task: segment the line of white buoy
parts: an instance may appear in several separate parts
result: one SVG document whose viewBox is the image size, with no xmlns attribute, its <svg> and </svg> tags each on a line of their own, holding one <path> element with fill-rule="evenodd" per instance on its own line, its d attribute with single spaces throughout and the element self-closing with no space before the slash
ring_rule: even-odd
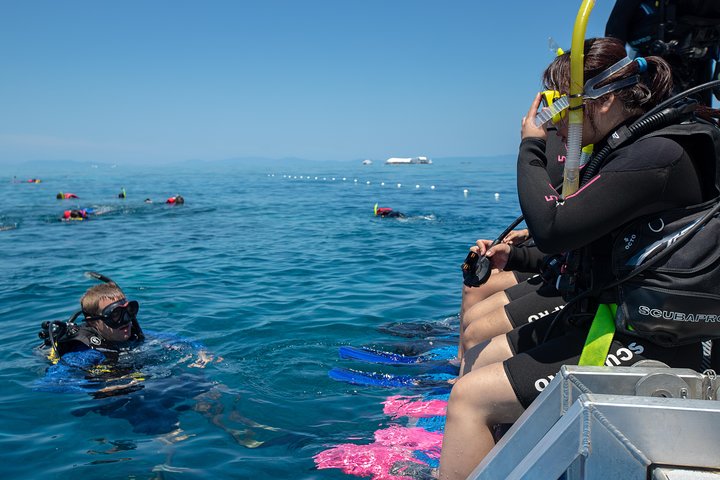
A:
<svg viewBox="0 0 720 480">
<path fill-rule="evenodd" d="M 283 174 L 282 178 L 293 180 L 305 180 L 328 181 L 337 181 L 338 177 L 324 177 L 305 175 L 295 175 Z M 468 197 L 470 193 L 469 188 L 463 188 L 462 192 L 464 197 Z M 494 198 L 497 202 L 500 198 L 500 192 L 494 192 Z M 361 179 L 355 178 L 351 181 L 355 184 L 361 183 Z M 437 186 L 433 184 L 429 186 L 429 190 L 435 190 Z M 379 185 L 382 187 L 386 186 L 386 182 L 380 180 Z M 415 184 L 415 189 L 418 190 L 423 187 L 419 184 Z M 371 180 L 364 181 L 365 185 L 372 185 Z M 349 180 L 346 176 L 339 179 L 344 182 Z M 395 188 L 402 188 L 402 183 L 397 183 Z M 268 177 L 275 177 L 277 174 L 268 174 Z"/>
</svg>

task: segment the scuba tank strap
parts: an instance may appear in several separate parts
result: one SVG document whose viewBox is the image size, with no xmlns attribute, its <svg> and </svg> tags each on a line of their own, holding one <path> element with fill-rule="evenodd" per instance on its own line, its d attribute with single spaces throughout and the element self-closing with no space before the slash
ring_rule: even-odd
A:
<svg viewBox="0 0 720 480">
<path fill-rule="evenodd" d="M 656 112 L 652 111 L 645 114 L 631 125 L 620 127 L 611 134 L 606 145 L 592 157 L 584 169 L 581 181 L 582 186 L 597 174 L 606 162 L 607 158 L 614 150 L 627 143 L 631 143 L 649 134 L 657 132 L 665 127 L 680 123 L 692 116 L 697 106 L 697 102 L 684 102 L 674 106 L 670 106 Z"/>
<path fill-rule="evenodd" d="M 617 304 L 600 304 L 598 307 L 587 336 L 585 344 L 582 351 L 578 365 L 583 366 L 603 366 L 611 346 L 615 332 L 615 317 L 617 310 Z"/>
</svg>

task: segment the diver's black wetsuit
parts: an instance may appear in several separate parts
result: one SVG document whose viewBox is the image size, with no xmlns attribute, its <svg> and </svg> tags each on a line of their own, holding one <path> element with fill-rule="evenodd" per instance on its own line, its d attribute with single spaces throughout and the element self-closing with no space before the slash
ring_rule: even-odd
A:
<svg viewBox="0 0 720 480">
<path fill-rule="evenodd" d="M 535 138 L 525 139 L 521 144 L 518 162 L 518 189 L 522 211 L 537 246 L 545 253 L 561 253 L 591 244 L 592 256 L 610 259 L 611 233 L 630 221 L 645 215 L 673 208 L 696 204 L 703 201 L 700 175 L 692 159 L 677 142 L 665 137 L 650 137 L 621 148 L 610 155 L 606 164 L 597 175 L 558 206 L 559 193 L 551 187 L 545 168 L 543 141 Z"/>
<path fill-rule="evenodd" d="M 512 245 L 504 271 L 512 271 L 518 284 L 503 290 L 510 302 L 503 307 L 513 329 L 557 311 L 564 305 L 564 301 L 553 285 L 543 283 L 538 275 L 544 265 L 546 255 L 535 245 L 533 240 L 522 245 Z M 545 143 L 546 167 L 547 174 L 553 185 L 561 185 L 563 178 L 564 164 L 567 152 L 567 147 L 556 133 L 556 127 L 551 125 L 547 130 L 547 139 Z"/>
<path fill-rule="evenodd" d="M 600 171 L 577 192 L 558 204 L 560 194 L 553 189 L 546 170 L 545 143 L 542 139 L 529 138 L 522 141 L 518 161 L 518 189 L 521 207 L 528 226 L 538 247 L 544 252 L 559 253 L 589 246 L 589 253 L 582 261 L 590 262 L 594 285 L 605 285 L 611 280 L 610 261 L 613 235 L 621 226 L 643 215 L 699 203 L 716 195 L 701 179 L 699 168 L 680 144 L 670 138 L 657 136 L 643 138 L 612 153 Z M 569 323 L 563 322 L 553 330 L 550 340 L 544 341 L 553 316 L 547 317 L 514 330 L 506 336 L 514 356 L 504 362 L 505 370 L 521 404 L 527 408 L 563 364 L 576 364 L 582 351 L 590 322 Z M 631 365 L 644 358 L 656 359 L 677 367 L 701 368 L 702 350 L 700 344 L 677 348 L 663 348 L 649 342 L 616 334 L 606 364 L 613 365 Z M 717 138 L 720 134 L 711 126 L 687 125 L 687 129 L 705 129 Z M 714 173 L 715 152 L 705 152 L 707 158 L 697 158 L 711 164 Z M 596 145 L 597 152 L 604 145 Z"/>
</svg>

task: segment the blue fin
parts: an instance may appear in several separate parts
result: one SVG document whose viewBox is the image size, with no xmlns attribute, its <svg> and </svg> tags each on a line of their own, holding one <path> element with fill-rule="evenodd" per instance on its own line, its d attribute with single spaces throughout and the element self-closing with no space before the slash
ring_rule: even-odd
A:
<svg viewBox="0 0 720 480">
<path fill-rule="evenodd" d="M 338 352 L 340 359 L 358 360 L 370 363 L 391 364 L 413 364 L 420 363 L 426 360 L 425 355 L 420 355 L 412 356 L 399 354 L 377 350 L 365 347 L 340 346 Z"/>
<path fill-rule="evenodd" d="M 387 387 L 414 387 L 435 389 L 443 387 L 449 390 L 451 385 L 447 381 L 456 377 L 450 374 L 424 374 L 412 376 L 413 375 L 398 375 L 374 372 L 366 372 L 349 369 L 335 367 L 328 372 L 329 377 L 335 380 L 357 385 Z"/>
<path fill-rule="evenodd" d="M 340 358 L 381 364 L 406 365 L 419 364 L 434 361 L 447 361 L 454 358 L 458 348 L 454 345 L 449 346 L 433 349 L 419 355 L 406 355 L 363 347 L 341 346 L 338 352 Z"/>
</svg>

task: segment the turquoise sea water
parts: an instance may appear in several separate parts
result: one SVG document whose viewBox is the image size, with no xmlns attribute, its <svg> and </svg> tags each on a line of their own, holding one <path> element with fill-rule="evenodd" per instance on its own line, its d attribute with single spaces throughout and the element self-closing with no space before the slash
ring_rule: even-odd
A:
<svg viewBox="0 0 720 480">
<path fill-rule="evenodd" d="M 471 243 L 478 238 L 493 238 L 518 215 L 514 160 L 505 158 L 436 162 L 432 165 L 394 166 L 341 163 L 299 163 L 289 167 L 232 167 L 208 164 L 157 169 L 97 166 L 10 169 L 0 183 L 0 239 L 0 317 L 3 327 L 0 345 L 3 380 L 0 392 L 0 448 L 4 478 L 346 478 L 339 470 L 316 470 L 312 457 L 326 448 L 350 440 L 361 441 L 388 422 L 380 403 L 390 394 L 408 392 L 358 387 L 330 380 L 327 370 L 339 366 L 377 371 L 389 369 L 338 360 L 337 350 L 340 345 L 390 345 L 411 342 L 382 328 L 395 323 L 442 326 L 455 324 L 460 300 L 460 266 Z M 172 333 L 203 344 L 216 360 L 204 369 L 192 369 L 178 356 L 159 354 L 146 369 L 145 390 L 133 394 L 124 411 L 153 413 L 153 408 L 176 409 L 182 431 L 176 438 L 134 432 L 128 415 L 96 410 L 107 402 L 82 393 L 46 393 L 32 389 L 49 364 L 37 348 L 40 322 L 67 319 L 77 308 L 80 295 L 94 283 L 83 276 L 85 270 L 96 270 L 116 280 L 130 297 L 141 302 L 139 318 L 145 330 Z M 103 214 L 82 222 L 59 222 L 63 209 L 88 206 Z M 375 218 L 374 203 L 406 213 L 407 219 Z M 173 207 L 162 204 L 164 199 L 180 192 L 187 204 Z M 80 200 L 55 200 L 57 191 L 77 193 Z M 42 184 L 12 183 L 12 174 L 20 180 L 39 176 Z M 206 390 L 203 402 L 196 406 L 196 389 Z M 115 196 L 123 186 L 129 195 L 124 201 Z M 255 448 L 246 448 L 249 439 L 263 443 Z"/>
</svg>

